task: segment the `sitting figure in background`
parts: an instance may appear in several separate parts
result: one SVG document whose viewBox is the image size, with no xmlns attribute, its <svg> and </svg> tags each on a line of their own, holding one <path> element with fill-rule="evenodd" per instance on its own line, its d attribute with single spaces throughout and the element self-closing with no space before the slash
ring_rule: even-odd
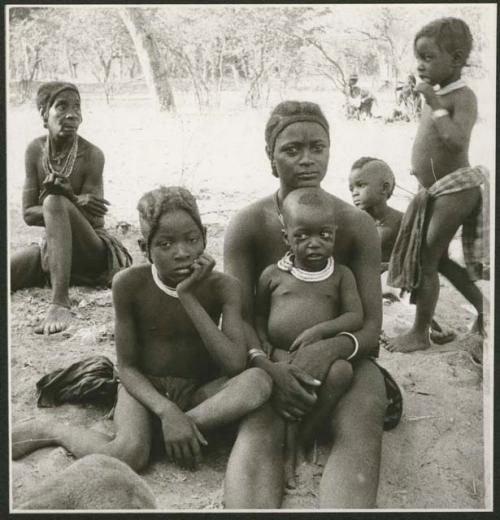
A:
<svg viewBox="0 0 500 520">
<path fill-rule="evenodd" d="M 269 398 L 272 386 L 270 377 L 260 368 L 245 369 L 247 362 L 247 351 L 241 314 L 241 297 L 239 284 L 233 277 L 213 270 L 215 262 L 205 251 L 206 230 L 202 224 L 195 199 L 186 189 L 177 187 L 162 187 L 142 195 L 138 206 L 142 236 L 141 245 L 151 263 L 128 268 L 113 279 L 113 302 L 115 314 L 115 334 L 117 358 L 121 383 L 114 413 L 115 437 L 95 431 L 37 419 L 15 425 L 12 431 L 12 454 L 15 459 L 44 446 L 61 445 L 78 458 L 93 453 L 110 455 L 125 462 L 136 471 L 144 469 L 149 462 L 154 426 L 160 426 L 167 458 L 184 467 L 193 468 L 199 465 L 207 432 L 238 419 L 261 406 Z M 221 328 L 217 327 L 222 316 Z"/>
<path fill-rule="evenodd" d="M 269 265 L 261 275 L 257 286 L 255 325 L 262 347 L 274 362 L 290 361 L 298 349 L 305 349 L 321 340 L 359 330 L 363 322 L 363 311 L 354 276 L 348 267 L 334 262 L 333 257 L 335 242 L 335 216 L 331 202 L 320 188 L 301 188 L 290 192 L 284 200 L 282 212 L 285 241 L 289 248 L 287 254 L 275 264 Z M 353 373 L 349 360 L 356 351 L 350 357 L 334 361 L 325 379 L 320 387 L 309 386 L 311 394 L 318 392 L 318 398 L 313 408 L 298 421 L 289 416 L 287 426 L 285 466 L 285 482 L 292 486 L 295 477 L 296 455 L 303 455 L 302 447 L 310 445 L 340 399 L 351 385 Z"/>
<path fill-rule="evenodd" d="M 374 96 L 367 90 L 357 85 L 358 81 L 358 75 L 354 73 L 349 78 L 346 94 L 347 95 L 346 110 L 346 114 L 349 119 L 363 120 L 372 117 L 372 107 L 376 100 Z"/>
<path fill-rule="evenodd" d="M 407 121 L 415 120 L 420 117 L 422 109 L 422 95 L 416 89 L 416 79 L 413 74 L 409 74 L 406 82 L 401 86 L 396 88 L 397 100 L 397 105 L 402 109 Z"/>
<path fill-rule="evenodd" d="M 27 148 L 25 160 L 26 174 L 23 191 L 23 217 L 27 225 L 45 227 L 45 237 L 40 245 L 32 245 L 10 255 L 11 290 L 45 285 L 49 281 L 52 288 L 52 296 L 50 308 L 41 325 L 34 330 L 38 333 L 52 334 L 67 329 L 71 320 L 69 286 L 77 284 L 95 286 L 110 285 L 114 273 L 132 264 L 132 259 L 124 246 L 104 229 L 104 217 L 108 209 L 109 202 L 103 198 L 103 178 L 104 156 L 100 149 L 77 134 L 82 119 L 80 97 L 77 87 L 71 83 L 51 82 L 42 84 L 37 93 L 37 106 L 48 134 L 32 141 Z"/>
</svg>

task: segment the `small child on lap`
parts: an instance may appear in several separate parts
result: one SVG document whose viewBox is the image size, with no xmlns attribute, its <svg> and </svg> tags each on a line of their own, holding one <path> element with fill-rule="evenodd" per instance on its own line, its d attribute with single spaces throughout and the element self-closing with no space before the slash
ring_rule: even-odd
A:
<svg viewBox="0 0 500 520">
<path fill-rule="evenodd" d="M 262 346 L 273 361 L 292 361 L 295 352 L 319 341 L 343 333 L 355 332 L 362 326 L 363 311 L 354 276 L 348 267 L 334 263 L 333 256 L 335 240 L 335 220 L 330 201 L 326 201 L 324 193 L 320 188 L 299 188 L 288 194 L 283 203 L 283 214 L 284 238 L 291 251 L 277 263 L 268 266 L 260 277 L 257 290 L 255 326 Z M 350 386 L 352 379 L 352 367 L 348 360 L 337 360 L 331 365 L 330 370 L 318 393 L 318 399 L 312 412 L 302 419 L 299 433 L 299 423 L 290 415 L 287 433 L 287 450 L 285 467 L 286 481 L 292 483 L 295 470 L 295 446 L 298 433 L 298 445 L 309 444 L 324 421 Z M 329 400 L 321 399 L 327 391 Z M 317 390 L 311 387 L 311 394 Z"/>
<path fill-rule="evenodd" d="M 184 188 L 162 187 L 144 194 L 138 205 L 142 235 L 141 246 L 151 262 L 124 270 L 113 281 L 116 349 L 121 381 L 114 417 L 116 435 L 111 437 L 99 432 L 37 420 L 28 421 L 13 428 L 13 457 L 18 458 L 36 449 L 49 445 L 62 445 L 78 458 L 94 452 L 116 457 L 126 462 L 136 471 L 143 469 L 149 461 L 154 416 L 159 417 L 167 457 L 182 466 L 193 468 L 200 462 L 206 432 L 236 420 L 259 407 L 270 397 L 271 379 L 263 370 L 254 368 L 246 370 L 247 350 L 243 333 L 240 288 L 236 280 L 225 274 L 213 270 L 215 262 L 205 251 L 206 235 L 194 197 Z M 222 316 L 221 329 L 217 325 Z"/>
</svg>

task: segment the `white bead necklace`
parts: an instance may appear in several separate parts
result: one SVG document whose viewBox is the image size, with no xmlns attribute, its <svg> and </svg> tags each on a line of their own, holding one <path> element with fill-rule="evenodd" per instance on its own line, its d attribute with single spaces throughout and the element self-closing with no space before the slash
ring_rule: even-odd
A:
<svg viewBox="0 0 500 520">
<path fill-rule="evenodd" d="M 169 287 L 160 280 L 156 266 L 153 264 L 151 264 L 151 268 L 153 279 L 160 290 L 161 290 L 168 295 L 174 298 L 178 298 L 178 296 L 177 291 L 173 288 Z"/>
<path fill-rule="evenodd" d="M 308 271 L 294 266 L 293 257 L 292 253 L 289 251 L 277 263 L 277 267 L 281 270 L 289 272 L 296 278 L 302 281 L 309 282 L 319 282 L 327 279 L 334 273 L 334 260 L 331 256 L 328 258 L 326 266 L 321 271 Z"/>
</svg>

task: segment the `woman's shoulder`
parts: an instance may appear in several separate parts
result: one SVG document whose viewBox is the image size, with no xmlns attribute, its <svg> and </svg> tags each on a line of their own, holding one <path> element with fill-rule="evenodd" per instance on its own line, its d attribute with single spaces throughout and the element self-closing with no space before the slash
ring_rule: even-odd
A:
<svg viewBox="0 0 500 520">
<path fill-rule="evenodd" d="M 257 230 L 261 229 L 267 213 L 273 206 L 273 195 L 264 197 L 256 201 L 245 206 L 236 212 L 231 218 L 229 224 L 229 229 L 248 230 Z"/>
<path fill-rule="evenodd" d="M 273 200 L 274 195 L 270 195 L 259 199 L 245 206 L 238 211 L 235 216 L 240 216 L 244 217 L 249 216 L 258 216 L 263 215 L 266 210 L 273 205 Z"/>
<path fill-rule="evenodd" d="M 79 135 L 78 136 L 78 147 L 79 153 L 83 154 L 87 154 L 93 157 L 98 158 L 104 158 L 104 154 L 102 150 L 96 145 Z"/>
<path fill-rule="evenodd" d="M 41 152 L 46 141 L 47 137 L 46 135 L 43 135 L 31 140 L 26 149 L 26 153 L 29 154 L 39 153 Z"/>
</svg>

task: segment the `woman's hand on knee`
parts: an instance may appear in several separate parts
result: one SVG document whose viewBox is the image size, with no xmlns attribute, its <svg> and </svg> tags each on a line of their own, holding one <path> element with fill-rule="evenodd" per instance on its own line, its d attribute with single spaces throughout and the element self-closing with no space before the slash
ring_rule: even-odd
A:
<svg viewBox="0 0 500 520">
<path fill-rule="evenodd" d="M 285 363 L 274 363 L 271 374 L 274 383 L 273 402 L 275 409 L 284 417 L 289 420 L 293 419 L 298 420 L 313 406 L 317 399 L 314 388 L 319 387 L 321 382 L 313 378 L 298 367 Z"/>
</svg>

